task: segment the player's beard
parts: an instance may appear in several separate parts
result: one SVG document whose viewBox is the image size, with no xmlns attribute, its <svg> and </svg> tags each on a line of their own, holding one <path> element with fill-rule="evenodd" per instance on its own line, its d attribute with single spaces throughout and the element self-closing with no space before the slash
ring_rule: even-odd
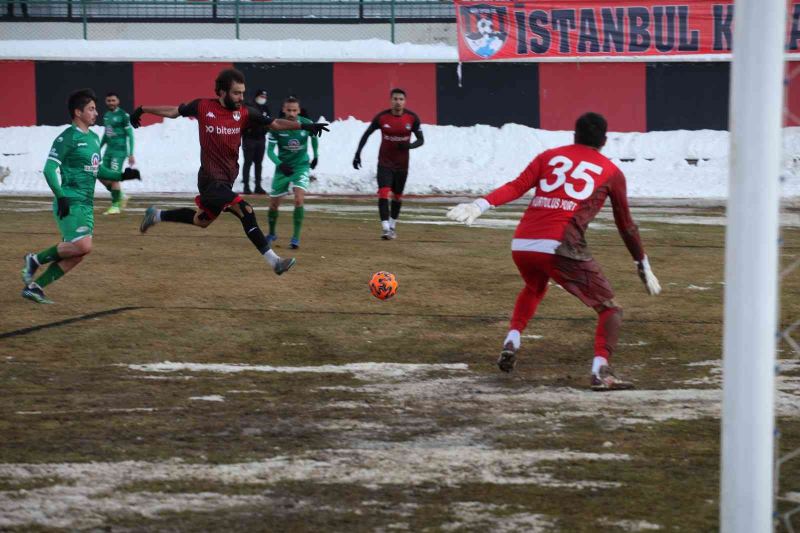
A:
<svg viewBox="0 0 800 533">
<path fill-rule="evenodd" d="M 228 94 L 226 94 L 223 99 L 224 105 L 227 109 L 231 110 L 235 110 L 241 108 L 241 104 L 232 100 Z"/>
</svg>

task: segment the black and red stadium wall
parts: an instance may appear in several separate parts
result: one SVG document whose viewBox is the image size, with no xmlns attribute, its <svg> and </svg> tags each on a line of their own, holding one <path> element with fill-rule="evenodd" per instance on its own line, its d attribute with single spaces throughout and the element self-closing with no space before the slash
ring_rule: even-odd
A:
<svg viewBox="0 0 800 533">
<path fill-rule="evenodd" d="M 284 96 L 297 95 L 313 117 L 323 116 L 329 120 L 352 116 L 365 121 L 389 105 L 389 91 L 400 86 L 408 92 L 408 106 L 418 114 L 424 124 L 467 126 L 478 124 L 499 125 L 514 123 L 551 130 L 571 130 L 577 114 L 590 109 L 608 116 L 611 131 L 657 131 L 683 129 L 726 129 L 728 120 L 729 62 L 510 63 L 498 62 L 462 64 L 460 75 L 454 63 L 275 63 L 0 61 L 0 76 L 5 82 L 0 97 L 0 126 L 59 125 L 67 123 L 66 98 L 72 90 L 92 86 L 101 98 L 110 90 L 118 93 L 125 110 L 141 104 L 176 104 L 197 97 L 213 95 L 213 80 L 220 69 L 233 66 L 245 72 L 249 91 L 266 88 L 276 113 Z M 786 125 L 800 127 L 800 76 L 789 76 Z M 800 71 L 800 62 L 789 63 L 790 71 Z M 145 125 L 159 120 L 146 116 Z"/>
</svg>

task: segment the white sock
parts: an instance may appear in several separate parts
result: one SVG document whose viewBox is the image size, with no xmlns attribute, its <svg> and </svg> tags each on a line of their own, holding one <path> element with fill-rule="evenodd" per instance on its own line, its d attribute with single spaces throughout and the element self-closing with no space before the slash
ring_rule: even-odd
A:
<svg viewBox="0 0 800 533">
<path fill-rule="evenodd" d="M 503 343 L 504 347 L 508 342 L 511 342 L 515 350 L 519 350 L 521 342 L 520 337 L 520 332 L 517 330 L 510 330 L 507 335 Z"/>
<path fill-rule="evenodd" d="M 155 220 L 155 222 L 161 222 L 161 214 L 162 210 L 160 209 L 156 209 Z"/>
<path fill-rule="evenodd" d="M 264 253 L 264 257 L 270 264 L 273 268 L 277 264 L 280 259 L 280 258 L 277 254 L 276 255 L 272 249 L 268 249 L 266 253 Z"/>
<path fill-rule="evenodd" d="M 390 229 L 390 225 L 389 220 L 383 220 L 382 219 L 381 224 L 383 230 L 388 230 Z"/>
<path fill-rule="evenodd" d="M 592 367 L 592 375 L 599 375 L 600 366 L 604 366 L 608 365 L 608 361 L 606 357 L 600 356 L 595 356 L 593 360 Z"/>
<path fill-rule="evenodd" d="M 390 218 L 389 221 L 389 225 L 391 229 L 395 229 L 396 228 L 397 220 L 392 218 Z"/>
</svg>

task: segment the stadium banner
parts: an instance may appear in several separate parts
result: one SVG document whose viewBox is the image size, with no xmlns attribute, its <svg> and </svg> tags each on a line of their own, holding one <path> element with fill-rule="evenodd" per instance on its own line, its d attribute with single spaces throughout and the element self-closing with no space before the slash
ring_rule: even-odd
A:
<svg viewBox="0 0 800 533">
<path fill-rule="evenodd" d="M 703 55 L 726 57 L 731 53 L 734 0 L 685 0 L 682 5 L 653 0 L 585 0 L 529 1 L 455 0 L 459 61 L 513 60 L 604 57 L 618 59 L 641 57 L 651 60 Z M 800 0 L 791 0 L 786 33 L 787 53 L 797 53 L 800 46 Z"/>
</svg>

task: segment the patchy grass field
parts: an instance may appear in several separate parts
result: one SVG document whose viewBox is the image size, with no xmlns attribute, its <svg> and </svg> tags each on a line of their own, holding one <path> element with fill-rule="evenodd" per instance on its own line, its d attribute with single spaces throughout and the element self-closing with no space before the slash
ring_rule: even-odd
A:
<svg viewBox="0 0 800 533">
<path fill-rule="evenodd" d="M 523 204 L 499 209 L 473 229 L 445 224 L 443 200 L 407 200 L 397 242 L 380 241 L 374 200 L 310 199 L 297 267 L 281 278 L 271 273 L 242 234 L 238 221 L 225 215 L 208 230 L 164 224 L 140 237 L 137 226 L 146 201 L 135 198 L 126 214 L 115 218 L 96 215 L 95 251 L 72 273 L 46 290 L 56 305 L 38 306 L 19 298 L 21 258 L 58 240 L 48 201 L 42 198 L 0 198 L 0 484 L 0 530 L 19 530 L 322 531 L 713 531 L 718 525 L 720 374 L 724 239 L 721 209 L 641 206 L 633 210 L 664 294 L 647 297 L 607 212 L 592 227 L 588 237 L 626 312 L 615 367 L 639 387 L 635 391 L 599 394 L 587 390 L 595 314 L 554 285 L 524 337 L 521 360 L 513 376 L 501 375 L 494 364 L 521 281 L 510 258 L 509 241 Z M 777 401 L 782 452 L 800 447 L 800 363 L 783 343 Z M 393 300 L 382 302 L 370 297 L 366 282 L 376 269 L 396 273 L 401 287 Z M 784 323 L 800 317 L 800 272 L 786 277 L 782 288 Z M 782 468 L 780 495 L 800 499 L 800 457 Z M 289 254 L 291 207 L 279 219 L 279 253 Z M 800 230 L 785 230 L 785 262 L 800 254 Z M 161 199 L 161 206 L 190 204 L 188 199 Z"/>
</svg>

